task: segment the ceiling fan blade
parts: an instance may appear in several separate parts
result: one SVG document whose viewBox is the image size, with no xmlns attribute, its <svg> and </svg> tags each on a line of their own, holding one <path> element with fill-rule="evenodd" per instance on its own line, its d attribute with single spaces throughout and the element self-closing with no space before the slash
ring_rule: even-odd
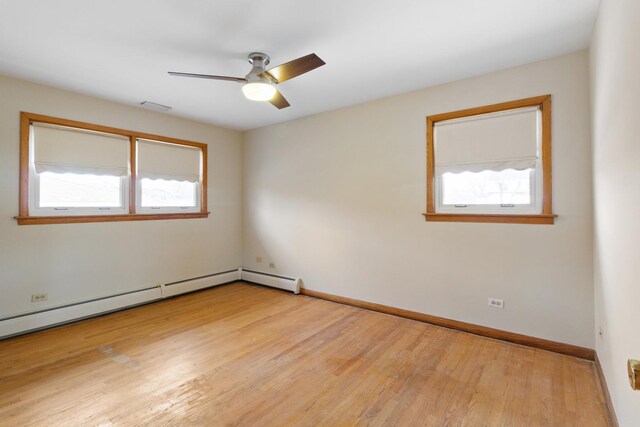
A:
<svg viewBox="0 0 640 427">
<path fill-rule="evenodd" d="M 326 63 L 313 52 L 312 54 L 307 55 L 278 66 L 265 72 L 279 83 L 280 83 L 293 78 L 310 71 L 323 65 Z"/>
<path fill-rule="evenodd" d="M 276 90 L 275 94 L 271 100 L 269 100 L 270 103 L 279 109 L 281 109 L 289 107 L 290 105 L 289 103 L 280 92 Z"/>
<path fill-rule="evenodd" d="M 198 78 L 209 79 L 229 81 L 242 82 L 246 82 L 246 79 L 242 77 L 219 76 L 217 75 L 195 74 L 191 73 L 173 72 L 168 72 L 169 75 L 176 76 L 187 77 Z"/>
</svg>

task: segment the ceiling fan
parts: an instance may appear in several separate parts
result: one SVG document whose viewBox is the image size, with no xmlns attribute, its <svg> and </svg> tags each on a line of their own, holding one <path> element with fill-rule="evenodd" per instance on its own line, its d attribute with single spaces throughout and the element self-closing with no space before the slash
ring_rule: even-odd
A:
<svg viewBox="0 0 640 427">
<path fill-rule="evenodd" d="M 177 76 L 209 79 L 231 81 L 243 83 L 242 90 L 246 98 L 256 101 L 268 101 L 278 109 L 282 109 L 290 106 L 290 104 L 278 90 L 276 86 L 281 83 L 317 68 L 326 63 L 314 53 L 304 56 L 267 70 L 266 67 L 270 62 L 269 56 L 263 53 L 255 52 L 248 55 L 248 60 L 252 65 L 251 71 L 244 77 L 236 77 L 200 74 L 176 72 L 167 72 L 173 76 Z"/>
</svg>

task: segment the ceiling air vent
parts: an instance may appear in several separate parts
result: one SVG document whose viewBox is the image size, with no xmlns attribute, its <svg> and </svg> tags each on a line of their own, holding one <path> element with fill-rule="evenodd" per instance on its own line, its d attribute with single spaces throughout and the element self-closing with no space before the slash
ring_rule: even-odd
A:
<svg viewBox="0 0 640 427">
<path fill-rule="evenodd" d="M 171 107 L 155 103 L 153 102 L 145 101 L 140 103 L 141 106 L 148 109 L 155 111 L 161 112 L 165 112 L 170 110 L 172 109 Z"/>
</svg>

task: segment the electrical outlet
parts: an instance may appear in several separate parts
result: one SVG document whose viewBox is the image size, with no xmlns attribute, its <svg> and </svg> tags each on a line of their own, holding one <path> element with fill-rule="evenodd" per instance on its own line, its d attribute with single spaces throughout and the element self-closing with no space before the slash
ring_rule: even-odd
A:
<svg viewBox="0 0 640 427">
<path fill-rule="evenodd" d="M 495 308 L 499 308 L 503 309 L 504 307 L 504 301 L 503 299 L 489 298 L 488 301 L 488 305 Z"/>
<path fill-rule="evenodd" d="M 31 298 L 31 302 L 40 302 L 48 300 L 48 294 L 44 293 L 40 294 L 32 294 Z"/>
<path fill-rule="evenodd" d="M 263 261 L 262 257 L 256 257 L 256 262 L 261 263 Z"/>
<path fill-rule="evenodd" d="M 275 263 L 271 263 L 273 262 L 269 263 L 269 268 L 275 269 Z"/>
</svg>

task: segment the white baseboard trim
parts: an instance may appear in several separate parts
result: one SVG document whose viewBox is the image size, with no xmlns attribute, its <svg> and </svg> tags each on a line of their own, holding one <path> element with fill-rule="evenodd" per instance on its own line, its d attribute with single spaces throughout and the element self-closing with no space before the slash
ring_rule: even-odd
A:
<svg viewBox="0 0 640 427">
<path fill-rule="evenodd" d="M 265 273 L 241 268 L 241 279 L 246 281 L 281 289 L 290 291 L 296 294 L 300 294 L 301 282 L 300 278 L 292 278 Z"/>
<path fill-rule="evenodd" d="M 0 321 L 0 339 L 22 334 L 111 312 L 175 296 L 181 294 L 240 280 L 241 274 L 239 269 L 211 275 L 144 289 L 67 305 L 60 307 L 55 307 L 32 313 L 27 313 L 6 318 Z"/>
</svg>

